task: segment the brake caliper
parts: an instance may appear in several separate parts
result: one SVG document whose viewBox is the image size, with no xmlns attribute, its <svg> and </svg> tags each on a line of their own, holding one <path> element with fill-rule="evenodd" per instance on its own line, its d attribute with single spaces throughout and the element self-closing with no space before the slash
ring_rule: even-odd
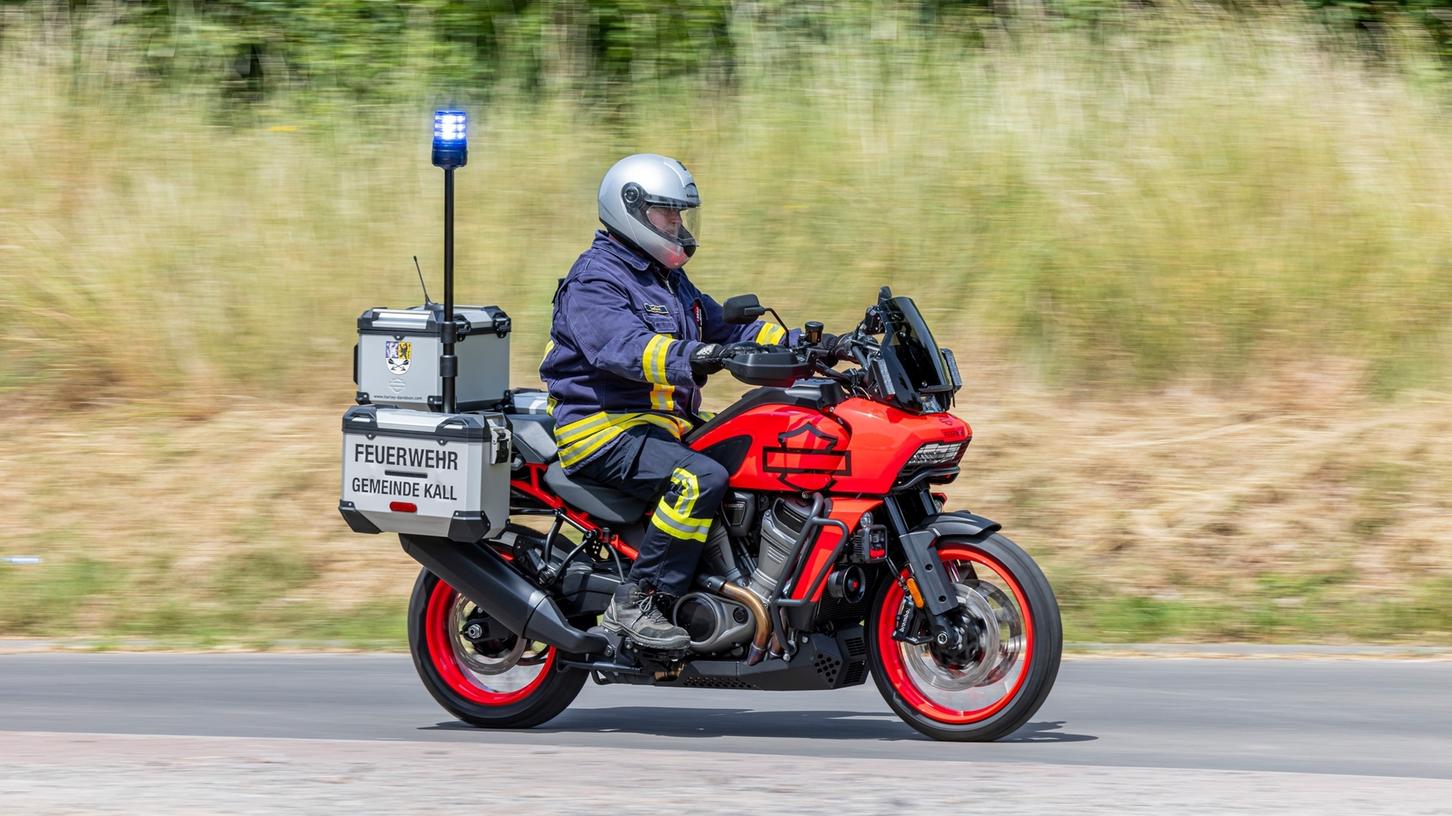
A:
<svg viewBox="0 0 1452 816">
<path fill-rule="evenodd" d="M 903 601 L 897 614 L 895 620 L 894 630 L 892 636 L 893 640 L 914 645 L 922 645 L 932 642 L 932 636 L 927 630 L 926 624 L 918 608 L 911 601 L 910 597 L 904 597 Z M 898 581 L 903 584 L 902 579 Z"/>
</svg>

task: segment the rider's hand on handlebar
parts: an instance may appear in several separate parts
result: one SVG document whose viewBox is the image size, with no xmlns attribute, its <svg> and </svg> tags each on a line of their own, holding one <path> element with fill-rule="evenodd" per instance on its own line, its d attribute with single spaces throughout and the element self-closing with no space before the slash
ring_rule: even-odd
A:
<svg viewBox="0 0 1452 816">
<path fill-rule="evenodd" d="M 718 372 L 723 368 L 724 361 L 740 355 L 770 350 L 766 346 L 753 342 L 741 342 L 727 345 L 712 343 L 705 344 L 697 348 L 688 359 L 694 374 L 707 375 Z"/>
<path fill-rule="evenodd" d="M 822 353 L 822 359 L 829 365 L 833 365 L 848 357 L 849 339 L 847 335 L 838 336 L 823 332 L 821 340 L 816 346 Z"/>
<path fill-rule="evenodd" d="M 689 358 L 689 363 L 694 374 L 699 375 L 708 375 L 722 370 L 725 348 L 722 344 L 708 343 L 700 346 L 693 351 Z"/>
</svg>

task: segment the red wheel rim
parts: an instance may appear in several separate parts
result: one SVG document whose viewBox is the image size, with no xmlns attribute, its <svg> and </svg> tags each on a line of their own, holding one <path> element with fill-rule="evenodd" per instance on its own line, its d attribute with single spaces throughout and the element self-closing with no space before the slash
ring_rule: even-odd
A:
<svg viewBox="0 0 1452 816">
<path fill-rule="evenodd" d="M 999 681 L 1006 689 L 1005 693 L 985 705 L 976 708 L 958 709 L 942 704 L 924 693 L 907 669 L 902 650 L 903 645 L 892 639 L 896 614 L 904 598 L 903 586 L 895 581 L 890 584 L 876 624 L 879 654 L 888 680 L 901 698 L 916 711 L 930 719 L 948 724 L 969 724 L 979 722 L 993 716 L 1014 698 L 1026 679 L 1034 648 L 1033 615 L 1022 589 L 1009 571 L 996 560 L 984 553 L 961 546 L 947 546 L 938 551 L 942 561 L 967 561 L 988 568 L 1009 588 L 1020 612 L 1023 628 L 1023 647 L 1016 659 L 1015 676 Z"/>
<path fill-rule="evenodd" d="M 502 706 L 518 702 L 528 697 L 543 684 L 554 663 L 556 652 L 555 647 L 549 647 L 535 677 L 519 689 L 499 690 L 489 688 L 481 677 L 461 666 L 454 650 L 454 639 L 460 635 L 452 630 L 450 613 L 458 594 L 455 589 L 442 580 L 437 580 L 429 596 L 424 623 L 430 661 L 447 685 L 462 697 L 476 703 L 491 706 Z M 502 677 L 520 669 L 512 669 Z M 532 666 L 521 669 L 536 668 Z"/>
</svg>

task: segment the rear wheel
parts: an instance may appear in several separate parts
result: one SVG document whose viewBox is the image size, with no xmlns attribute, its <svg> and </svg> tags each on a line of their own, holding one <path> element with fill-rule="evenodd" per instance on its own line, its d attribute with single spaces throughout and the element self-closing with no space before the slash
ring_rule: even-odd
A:
<svg viewBox="0 0 1452 816">
<path fill-rule="evenodd" d="M 955 588 L 966 619 L 982 624 L 969 626 L 971 647 L 965 657 L 947 657 L 930 643 L 917 645 L 892 639 L 900 616 L 914 603 L 902 585 L 908 574 L 883 582 L 874 603 L 869 628 L 869 660 L 876 685 L 891 709 L 917 730 L 936 739 L 959 741 L 992 741 L 1012 733 L 1034 715 L 1049 694 L 1058 672 L 1062 648 L 1062 632 L 1058 608 L 1048 581 L 1031 558 L 1009 539 L 996 535 L 941 539 L 936 549 Z"/>
<path fill-rule="evenodd" d="M 449 712 L 463 721 L 479 727 L 524 728 L 540 725 L 561 713 L 580 692 L 588 673 L 560 665 L 558 649 L 535 641 L 528 641 L 505 629 L 452 587 L 426 570 L 421 571 L 412 593 L 409 610 L 409 642 L 416 669 L 429 692 Z"/>
</svg>

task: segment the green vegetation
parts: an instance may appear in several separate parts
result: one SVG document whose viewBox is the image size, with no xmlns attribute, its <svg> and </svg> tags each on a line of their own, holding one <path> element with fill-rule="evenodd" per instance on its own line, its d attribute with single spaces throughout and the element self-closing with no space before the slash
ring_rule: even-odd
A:
<svg viewBox="0 0 1452 816">
<path fill-rule="evenodd" d="M 550 292 L 594 230 L 594 185 L 613 159 L 644 149 L 680 156 L 698 176 L 706 200 L 704 242 L 691 276 L 718 296 L 753 290 L 790 320 L 849 326 L 882 283 L 914 297 L 975 376 L 1023 370 L 971 396 L 974 423 L 1018 387 L 1050 386 L 984 422 L 971 506 L 1003 518 L 1061 582 L 1071 638 L 1447 639 L 1452 627 L 1445 559 L 1448 432 L 1431 430 L 1446 406 L 1414 409 L 1391 433 L 1352 420 L 1382 409 L 1321 389 L 1341 377 L 1384 398 L 1448 387 L 1452 311 L 1452 90 L 1443 7 L 1428 3 L 1139 8 L 1088 0 L 994 15 L 986 3 L 525 2 L 0 4 L 0 5 L 0 397 L 21 413 L 107 407 L 39 423 L 47 448 L 0 439 L 1 491 L 25 512 L 0 532 L 0 551 L 44 554 L 44 568 L 0 567 L 0 634 L 138 637 L 263 645 L 295 639 L 398 644 L 407 560 L 358 556 L 390 545 L 351 539 L 334 517 L 336 407 L 349 403 L 353 319 L 366 306 L 418 303 L 414 253 L 439 294 L 440 174 L 427 163 L 428 113 L 453 101 L 473 112 L 471 163 L 459 177 L 459 301 L 500 304 L 515 318 L 514 379 L 531 383 L 547 332 Z M 1221 402 L 1149 412 L 1133 400 L 1185 381 Z M 1154 426 L 1079 425 L 1084 395 L 1122 400 L 1111 410 Z M 1291 371 L 1284 403 L 1233 402 L 1280 371 Z M 125 420 L 99 437 L 90 423 L 120 405 Z M 1368 459 L 1345 450 L 1411 438 Z M 298 405 L 331 406 L 301 421 L 287 411 Z M 1234 422 L 1260 423 L 1250 435 L 1222 435 Z M 266 415 L 220 409 L 283 405 Z M 1243 574 L 1216 547 L 1246 557 Z M 1043 395 L 1074 395 L 1067 409 Z"/>
<path fill-rule="evenodd" d="M 242 570 L 215 573 L 213 596 L 199 599 L 195 593 L 149 593 L 159 573 L 81 560 L 37 571 L 38 580 L 17 568 L 0 566 L 0 633 L 11 636 L 76 638 L 104 649 L 109 644 L 151 644 L 161 647 L 237 645 L 261 649 L 292 646 L 398 649 L 404 647 L 406 595 L 338 607 L 286 597 L 286 587 L 269 582 L 265 569 L 281 566 L 290 572 L 300 565 L 264 559 L 260 575 L 257 561 L 244 561 Z M 1263 578 L 1232 594 L 1161 598 L 1139 595 L 1099 594 L 1096 583 L 1057 574 L 1056 583 L 1069 642 L 1129 643 L 1162 641 L 1447 643 L 1452 634 L 1452 579 L 1418 579 L 1405 596 L 1374 600 L 1350 583 L 1292 576 Z"/>
<path fill-rule="evenodd" d="M 1384 401 L 1331 390 L 1241 394 L 1218 402 L 1202 393 L 1107 401 L 1055 400 L 1038 388 L 967 395 L 962 411 L 979 428 L 962 478 L 948 488 L 950 505 L 993 517 L 1042 564 L 1060 596 L 1068 637 L 1074 641 L 1221 640 L 1452 644 L 1452 415 L 1445 395 Z M 0 567 L 0 634 L 134 645 L 283 647 L 320 644 L 395 648 L 403 642 L 403 611 L 418 567 L 400 551 L 393 536 L 355 536 L 336 515 L 338 406 L 235 408 L 193 421 L 147 415 L 134 407 L 23 418 L 0 441 L 0 503 L 12 513 L 0 531 L 0 554 L 40 555 L 42 564 Z"/>
<path fill-rule="evenodd" d="M 295 553 L 261 551 L 235 554 L 204 578 L 201 585 L 175 585 L 179 574 L 166 562 L 134 564 L 81 559 L 24 567 L 0 565 L 0 634 L 11 637 L 75 638 L 104 647 L 108 642 L 173 646 L 243 645 L 254 648 L 271 648 L 291 644 L 353 648 L 400 648 L 404 643 L 406 595 L 372 601 L 357 601 L 338 607 L 292 596 L 310 570 L 303 557 Z"/>
<path fill-rule="evenodd" d="M 1263 576 L 1247 586 L 1220 594 L 1200 593 L 1185 597 L 1171 598 L 1118 594 L 1096 595 L 1092 583 L 1060 582 L 1056 585 L 1066 626 L 1066 639 L 1079 642 L 1148 642 L 1169 640 L 1299 643 L 1328 640 L 1335 642 L 1442 643 L 1452 634 L 1452 582 L 1445 578 L 1416 580 L 1410 590 L 1395 597 L 1378 599 L 1346 580 L 1332 582 L 1300 576 Z"/>
<path fill-rule="evenodd" d="M 1449 56 L 1449 0 L 1214 0 L 1206 2 L 1119 0 L 1037 0 L 1033 3 L 968 0 L 628 0 L 399 0 L 336 0 L 280 3 L 275 0 L 220 0 L 183 4 L 165 0 L 71 0 L 64 4 L 35 0 L 4 0 L 0 23 L 44 16 L 55 36 L 88 59 L 126 66 L 131 79 L 159 85 L 216 87 L 234 101 L 251 101 L 283 94 L 338 98 L 346 102 L 415 99 L 421 90 L 480 96 L 499 83 L 554 90 L 604 100 L 641 81 L 691 76 L 728 88 L 769 49 L 774 67 L 800 70 L 811 65 L 796 58 L 838 48 L 847 42 L 873 41 L 899 52 L 901 35 L 930 36 L 954 47 L 978 47 L 1004 28 L 1034 20 L 1056 29 L 1091 29 L 1099 34 L 1164 11 L 1183 17 L 1209 14 L 1251 22 L 1288 11 L 1376 57 L 1406 31 L 1422 37 Z"/>
<path fill-rule="evenodd" d="M 1389 38 L 1379 63 L 1292 14 L 1246 20 L 1180 13 L 1143 15 L 1108 28 L 1062 27 L 1025 19 L 975 45 L 904 24 L 867 38 L 826 31 L 812 48 L 773 29 L 738 40 L 729 87 L 698 71 L 614 88 L 610 105 L 563 87 L 503 81 L 478 89 L 471 165 L 459 175 L 461 299 L 502 304 L 516 317 L 516 376 L 529 379 L 543 343 L 550 290 L 593 229 L 593 185 L 614 157 L 645 149 L 680 155 L 698 175 L 707 200 L 704 246 L 691 272 L 711 292 L 758 291 L 794 321 L 816 316 L 844 326 L 883 282 L 923 299 L 941 334 L 978 355 L 1030 365 L 1050 381 L 1119 389 L 1203 374 L 1230 381 L 1265 366 L 1326 355 L 1362 360 L 1381 391 L 1445 382 L 1452 288 L 1452 137 L 1444 124 L 1452 81 L 1414 37 Z M 116 397 L 205 410 L 223 393 L 292 398 L 324 385 L 329 398 L 345 393 L 352 317 L 367 305 L 417 302 L 411 254 L 438 280 L 438 174 L 425 160 L 430 92 L 369 102 L 286 90 L 243 104 L 206 85 L 144 82 L 147 51 L 66 49 L 48 43 L 43 25 L 20 16 L 0 44 L 0 307 L 6 311 L 0 389 L 79 403 Z"/>
</svg>

